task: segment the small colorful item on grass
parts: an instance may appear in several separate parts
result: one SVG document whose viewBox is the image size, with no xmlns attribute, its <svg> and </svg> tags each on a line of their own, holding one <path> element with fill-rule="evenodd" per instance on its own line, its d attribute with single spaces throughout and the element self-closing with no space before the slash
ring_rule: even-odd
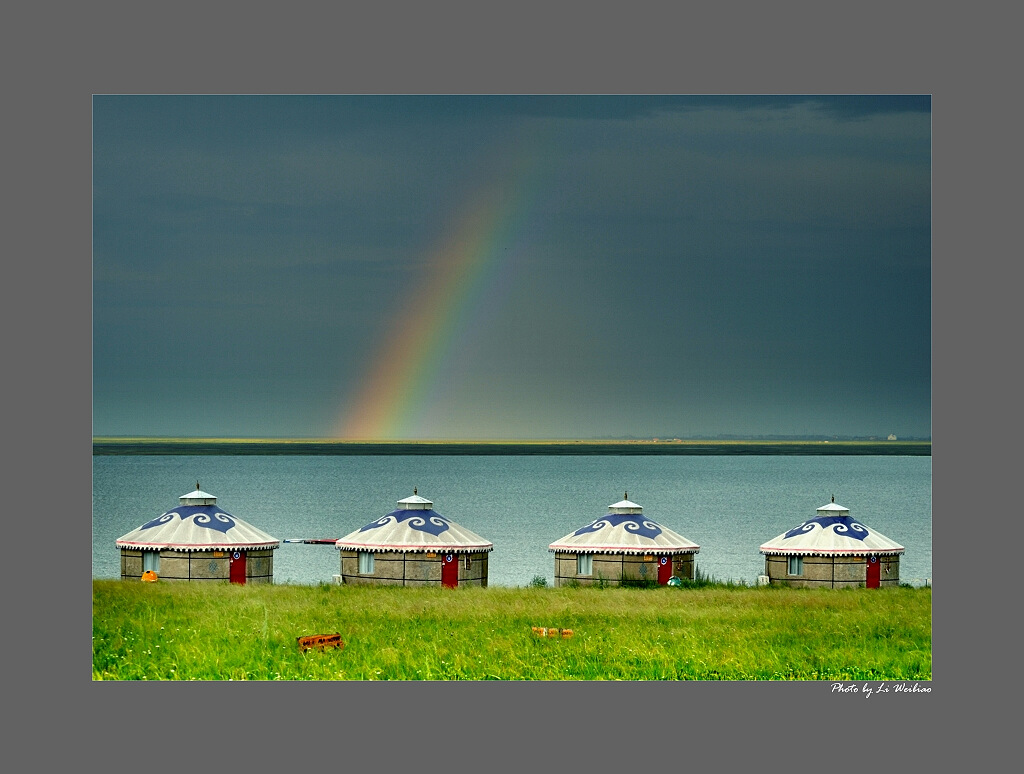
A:
<svg viewBox="0 0 1024 774">
<path fill-rule="evenodd" d="M 151 570 L 148 570 L 143 573 L 141 577 L 141 581 L 146 582 L 155 582 L 159 579 L 157 573 Z"/>
<path fill-rule="evenodd" d="M 540 637 L 559 638 L 569 638 L 573 636 L 573 629 L 566 629 L 546 627 L 532 627 L 533 633 Z"/>
<path fill-rule="evenodd" d="M 340 633 L 328 634 L 301 636 L 296 638 L 300 651 L 305 652 L 312 648 L 316 648 L 322 651 L 328 648 L 335 648 L 340 649 L 345 646 L 341 639 Z"/>
</svg>

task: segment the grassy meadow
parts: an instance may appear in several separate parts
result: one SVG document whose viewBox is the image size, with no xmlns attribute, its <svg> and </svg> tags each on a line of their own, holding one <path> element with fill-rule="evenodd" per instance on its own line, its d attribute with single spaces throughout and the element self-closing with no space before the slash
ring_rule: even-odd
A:
<svg viewBox="0 0 1024 774">
<path fill-rule="evenodd" d="M 701 588 L 423 588 L 321 585 L 246 585 L 93 580 L 93 680 L 830 680 L 931 680 L 931 587 L 876 590 L 818 590 L 713 585 Z M 344 648 L 301 651 L 296 638 L 340 632 Z M 572 637 L 539 637 L 532 628 L 572 629 Z"/>
</svg>

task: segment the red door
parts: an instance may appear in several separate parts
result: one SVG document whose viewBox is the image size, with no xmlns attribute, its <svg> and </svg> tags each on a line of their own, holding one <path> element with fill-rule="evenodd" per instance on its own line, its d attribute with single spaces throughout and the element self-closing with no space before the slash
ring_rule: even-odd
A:
<svg viewBox="0 0 1024 774">
<path fill-rule="evenodd" d="M 453 553 L 448 553 L 443 556 L 442 561 L 442 587 L 455 588 L 458 584 L 458 556 Z"/>
<path fill-rule="evenodd" d="M 244 585 L 246 582 L 246 553 L 243 551 L 235 551 L 231 553 L 229 576 L 230 582 Z"/>
<path fill-rule="evenodd" d="M 880 563 L 877 555 L 872 555 L 868 557 L 867 563 L 866 584 L 867 588 L 880 588 Z"/>
<path fill-rule="evenodd" d="M 666 585 L 672 576 L 672 564 L 670 556 L 661 556 L 658 560 L 658 581 L 659 585 Z"/>
</svg>

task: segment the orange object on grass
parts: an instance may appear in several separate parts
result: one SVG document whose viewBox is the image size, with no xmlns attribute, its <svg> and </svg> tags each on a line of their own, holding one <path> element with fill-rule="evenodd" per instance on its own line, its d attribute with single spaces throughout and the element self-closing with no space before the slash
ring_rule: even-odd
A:
<svg viewBox="0 0 1024 774">
<path fill-rule="evenodd" d="M 534 634 L 540 637 L 559 638 L 557 637 L 568 638 L 573 636 L 573 630 L 549 627 L 531 627 Z"/>
</svg>

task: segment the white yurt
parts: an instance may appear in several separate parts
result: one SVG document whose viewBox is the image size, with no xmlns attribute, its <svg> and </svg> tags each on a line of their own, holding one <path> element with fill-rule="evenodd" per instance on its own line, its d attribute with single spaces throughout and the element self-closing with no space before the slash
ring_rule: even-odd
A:
<svg viewBox="0 0 1024 774">
<path fill-rule="evenodd" d="M 555 555 L 555 586 L 577 583 L 584 585 L 604 583 L 610 585 L 653 584 L 666 585 L 673 576 L 680 579 L 694 580 L 695 556 L 701 547 L 688 539 L 642 514 L 642 506 L 630 501 L 627 492 L 623 500 L 608 506 L 608 513 L 548 546 Z"/>
<path fill-rule="evenodd" d="M 273 551 L 279 547 L 280 541 L 217 506 L 215 496 L 201 490 L 197 480 L 195 490 L 179 498 L 179 505 L 117 539 L 116 544 L 121 553 L 121 577 L 169 580 L 225 581 L 240 584 L 273 582 Z"/>
<path fill-rule="evenodd" d="M 853 519 L 848 508 L 837 504 L 833 495 L 831 502 L 817 509 L 815 516 L 762 545 L 759 550 L 765 557 L 765 574 L 768 583 L 811 588 L 850 588 L 857 587 L 878 588 L 899 585 L 899 562 L 905 548 L 878 532 Z"/>
<path fill-rule="evenodd" d="M 415 487 L 413 496 L 397 501 L 397 509 L 336 541 L 336 547 L 340 552 L 341 582 L 347 584 L 364 584 L 456 587 L 462 585 L 486 587 L 488 578 L 488 555 L 494 544 L 434 511 L 432 501 L 419 496 Z"/>
</svg>

